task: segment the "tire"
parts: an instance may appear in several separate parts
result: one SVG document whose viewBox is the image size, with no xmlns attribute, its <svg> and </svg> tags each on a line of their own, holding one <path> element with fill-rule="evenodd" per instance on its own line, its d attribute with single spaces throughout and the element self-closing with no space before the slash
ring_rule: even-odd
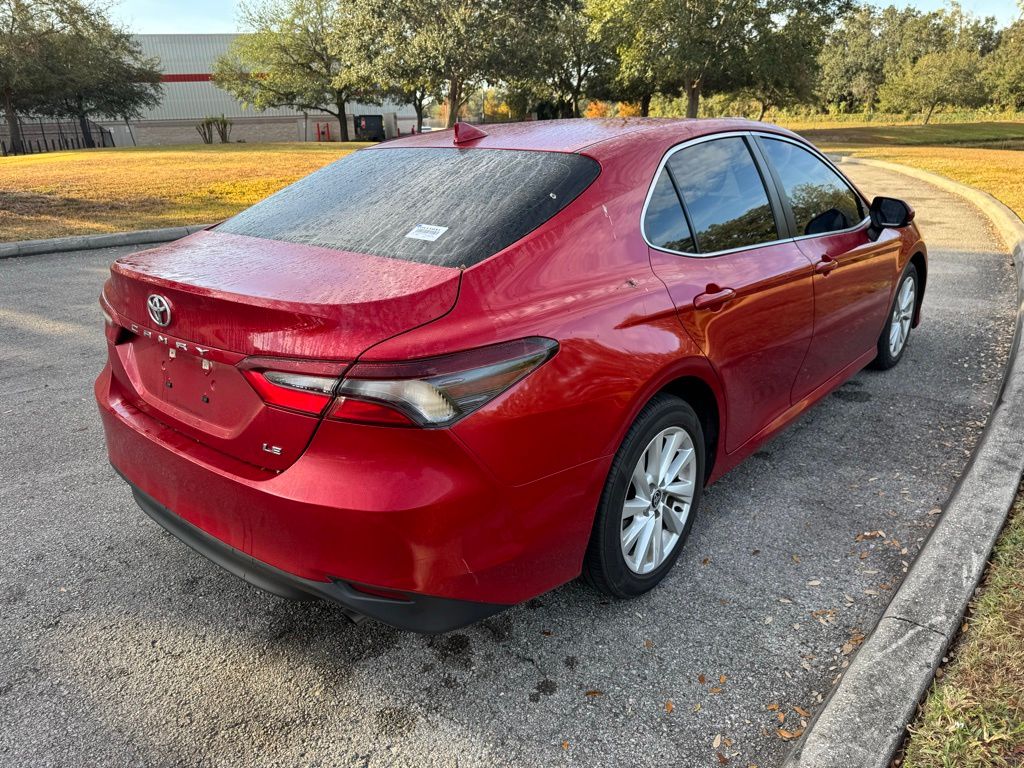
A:
<svg viewBox="0 0 1024 768">
<path fill-rule="evenodd" d="M 583 566 L 583 578 L 598 591 L 617 598 L 632 598 L 647 592 L 659 583 L 672 568 L 689 534 L 702 497 L 706 451 L 702 428 L 696 413 L 685 401 L 667 394 L 658 394 L 644 407 L 629 430 L 613 460 L 598 507 Z M 657 477 L 667 460 L 670 478 Z M 687 481 L 690 485 L 689 503 L 685 504 Z M 656 457 L 654 472 L 645 471 Z M 681 462 L 679 470 L 672 474 L 677 462 Z M 662 550 L 657 553 L 655 546 L 661 544 Z M 656 439 L 658 448 L 650 450 Z M 672 452 L 673 442 L 679 448 Z"/>
<path fill-rule="evenodd" d="M 901 359 L 908 345 L 920 286 L 918 272 L 912 262 L 905 271 L 898 285 L 883 329 L 877 341 L 877 353 L 871 367 L 880 370 L 888 370 L 895 366 Z M 898 323 L 902 330 L 896 330 Z"/>
</svg>

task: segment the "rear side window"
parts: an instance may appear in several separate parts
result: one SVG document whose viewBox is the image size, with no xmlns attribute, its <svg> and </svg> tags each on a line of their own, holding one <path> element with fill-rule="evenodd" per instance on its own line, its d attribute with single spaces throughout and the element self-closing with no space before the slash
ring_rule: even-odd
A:
<svg viewBox="0 0 1024 768">
<path fill-rule="evenodd" d="M 763 180 L 745 141 L 738 136 L 703 142 L 680 150 L 670 156 L 668 163 L 689 216 L 699 251 L 705 253 L 746 247 L 779 239 L 778 229 Z"/>
<path fill-rule="evenodd" d="M 656 247 L 677 251 L 692 253 L 696 250 L 692 235 L 673 183 L 667 171 L 663 170 L 656 184 L 647 208 L 644 221 L 644 231 L 649 242 Z"/>
<path fill-rule="evenodd" d="M 850 228 L 858 224 L 865 216 L 860 198 L 841 178 L 837 173 L 812 153 L 792 143 L 775 139 L 761 138 L 760 142 L 765 154 L 774 167 L 792 209 L 798 235 L 818 235 Z"/>
<path fill-rule="evenodd" d="M 601 168 L 595 160 L 581 155 L 555 152 L 448 148 L 388 148 L 359 151 L 316 172 L 226 221 L 217 229 L 222 232 L 331 248 L 448 267 L 471 266 L 514 243 L 558 213 L 594 181 Z"/>
</svg>

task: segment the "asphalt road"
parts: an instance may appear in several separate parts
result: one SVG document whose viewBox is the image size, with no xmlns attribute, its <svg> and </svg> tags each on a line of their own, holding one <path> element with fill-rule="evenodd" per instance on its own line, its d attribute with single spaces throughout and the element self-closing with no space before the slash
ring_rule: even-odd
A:
<svg viewBox="0 0 1024 768">
<path fill-rule="evenodd" d="M 466 630 L 432 638 L 402 633 L 368 621 L 354 627 L 328 604 L 291 603 L 261 593 L 208 563 L 143 516 L 107 463 L 91 390 L 105 350 L 96 298 L 108 263 L 127 249 L 0 260 L 0 765 L 280 766 L 472 766 L 515 765 L 664 766 L 777 765 L 789 746 L 776 729 L 799 732 L 802 715 L 819 707 L 861 633 L 873 627 L 967 461 L 997 391 L 1012 330 L 1013 278 L 1009 260 L 974 207 L 925 183 L 856 166 L 850 172 L 867 192 L 903 195 L 915 206 L 932 252 L 924 318 L 900 366 L 888 373 L 863 372 L 710 490 L 682 557 L 662 588 L 637 601 L 609 603 L 576 582 Z"/>
</svg>

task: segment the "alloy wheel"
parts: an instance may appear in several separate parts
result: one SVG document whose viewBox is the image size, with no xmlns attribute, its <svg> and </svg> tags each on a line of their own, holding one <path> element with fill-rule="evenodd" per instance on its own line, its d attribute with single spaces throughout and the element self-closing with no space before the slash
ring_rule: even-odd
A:
<svg viewBox="0 0 1024 768">
<path fill-rule="evenodd" d="M 654 571 L 672 554 L 686 528 L 696 487 L 697 458 L 692 438 L 686 430 L 678 427 L 670 427 L 656 434 L 640 457 L 633 471 L 622 510 L 620 536 L 621 551 L 628 569 L 641 575 Z"/>
<path fill-rule="evenodd" d="M 913 276 L 908 276 L 901 286 L 894 307 L 890 325 L 889 338 L 889 346 L 890 354 L 895 358 L 899 356 L 909 336 L 916 296 L 916 284 Z"/>
</svg>

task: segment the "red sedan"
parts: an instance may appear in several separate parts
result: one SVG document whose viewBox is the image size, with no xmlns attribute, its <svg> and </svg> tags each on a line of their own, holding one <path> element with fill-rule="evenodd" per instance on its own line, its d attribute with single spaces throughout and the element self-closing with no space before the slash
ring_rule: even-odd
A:
<svg viewBox="0 0 1024 768">
<path fill-rule="evenodd" d="M 331 598 L 352 615 L 428 632 L 452 630 L 583 575 L 598 590 L 622 599 L 643 594 L 663 579 L 679 555 L 708 485 L 868 363 L 886 369 L 899 362 L 918 318 L 927 275 L 926 250 L 907 205 L 893 198 L 866 199 L 821 153 L 790 131 L 751 122 L 623 119 L 537 122 L 429 133 L 354 152 L 208 231 L 116 261 L 101 296 L 110 358 L 95 386 L 111 459 L 146 513 L 204 555 L 259 587 L 290 598 Z"/>
</svg>

